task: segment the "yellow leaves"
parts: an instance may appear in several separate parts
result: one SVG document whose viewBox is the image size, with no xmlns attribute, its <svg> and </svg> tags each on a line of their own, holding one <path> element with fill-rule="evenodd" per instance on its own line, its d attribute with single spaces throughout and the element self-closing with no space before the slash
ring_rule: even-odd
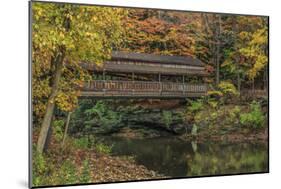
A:
<svg viewBox="0 0 281 189">
<path fill-rule="evenodd" d="M 107 7 L 82 6 L 70 5 L 72 4 L 59 6 L 54 3 L 45 3 L 33 2 L 32 5 L 34 19 L 32 25 L 33 29 L 32 38 L 32 53 L 33 71 L 32 75 L 33 107 L 35 117 L 39 119 L 43 117 L 45 109 L 51 90 L 51 79 L 53 75 L 53 71 L 51 63 L 51 57 L 59 53 L 57 52 L 62 46 L 66 49 L 65 56 L 68 68 L 64 67 L 62 77 L 59 83 L 59 92 L 53 101 L 60 110 L 65 111 L 71 111 L 77 106 L 78 91 L 77 87 L 82 85 L 83 81 L 90 77 L 83 69 L 72 61 L 87 61 L 101 65 L 105 59 L 109 58 L 112 45 L 116 47 L 121 43 L 121 37 L 123 29 L 121 25 L 121 18 L 123 17 L 124 11 Z M 69 26 L 65 22 L 66 19 L 70 21 Z"/>
<path fill-rule="evenodd" d="M 207 92 L 207 95 L 210 96 L 215 96 L 222 97 L 223 95 L 224 94 L 220 91 L 216 90 L 211 90 Z"/>
<path fill-rule="evenodd" d="M 238 93 L 235 86 L 233 86 L 235 85 L 231 83 L 233 82 L 225 81 L 221 81 L 218 86 L 219 90 L 224 94 L 227 95 L 232 95 L 237 96 L 238 94 Z"/>
<path fill-rule="evenodd" d="M 36 117 L 36 118 L 41 119 L 44 115 L 46 108 L 46 104 L 44 102 L 40 101 L 36 101 L 36 105 L 33 105 L 33 112 Z M 33 100 L 33 104 L 35 103 Z"/>
<path fill-rule="evenodd" d="M 91 21 L 93 22 L 97 21 L 97 17 L 96 16 L 92 16 Z"/>
<path fill-rule="evenodd" d="M 238 49 L 239 56 L 237 55 L 239 57 L 241 65 L 243 65 L 246 69 L 246 75 L 248 79 L 252 80 L 259 75 L 259 72 L 262 71 L 267 64 L 268 63 L 266 50 L 268 45 L 268 29 L 265 21 L 264 23 L 263 20 L 264 19 L 252 17 L 247 18 L 241 17 L 242 24 L 244 23 L 247 27 L 247 31 L 243 31 L 239 33 L 238 38 L 239 36 L 239 46 L 235 47 Z"/>
<path fill-rule="evenodd" d="M 225 97 L 238 96 L 239 94 L 237 90 L 236 89 L 236 88 L 231 82 L 227 81 L 221 81 L 218 86 L 217 90 L 209 90 L 207 93 L 208 96 L 219 97 Z"/>
<path fill-rule="evenodd" d="M 66 13 L 66 18 L 67 18 L 71 20 L 73 19 L 73 16 L 72 15 L 68 13 L 67 15 Z"/>
<path fill-rule="evenodd" d="M 250 80 L 252 80 L 258 75 L 259 71 L 261 71 L 265 66 L 268 62 L 268 57 L 265 55 L 262 54 L 257 56 L 254 64 L 252 68 L 248 70 L 247 74 Z"/>
<path fill-rule="evenodd" d="M 254 32 L 252 36 L 252 41 L 251 39 L 250 45 L 262 45 L 267 44 L 268 38 L 267 32 L 267 28 L 264 28 L 260 29 Z"/>
<path fill-rule="evenodd" d="M 65 35 L 62 31 L 59 33 L 59 37 L 63 39 L 65 36 Z"/>
<path fill-rule="evenodd" d="M 248 35 L 250 35 L 249 32 L 243 31 L 239 33 L 239 38 L 243 41 L 244 40 L 248 40 L 250 36 Z"/>
<path fill-rule="evenodd" d="M 42 15 L 43 10 L 42 9 L 40 6 L 33 6 L 33 13 L 34 17 L 32 17 L 36 20 L 39 20 Z"/>
<path fill-rule="evenodd" d="M 40 17 L 42 14 L 42 9 L 38 9 L 37 11 L 37 15 Z"/>
<path fill-rule="evenodd" d="M 226 59 L 221 65 L 221 67 L 225 67 L 231 64 L 233 64 L 232 60 L 230 59 Z"/>
<path fill-rule="evenodd" d="M 85 37 L 94 38 L 98 38 L 98 34 L 94 32 L 85 32 L 84 36 L 85 34 Z"/>
<path fill-rule="evenodd" d="M 99 67 L 101 67 L 103 63 L 102 61 L 96 61 L 96 65 Z"/>
<path fill-rule="evenodd" d="M 62 110 L 63 111 L 69 112 L 73 111 L 73 110 L 76 106 L 78 102 L 77 95 L 76 97 L 76 92 L 72 91 L 70 91 L 66 94 L 65 92 L 61 92 L 56 96 L 55 101 L 58 106 L 58 108 Z"/>
</svg>

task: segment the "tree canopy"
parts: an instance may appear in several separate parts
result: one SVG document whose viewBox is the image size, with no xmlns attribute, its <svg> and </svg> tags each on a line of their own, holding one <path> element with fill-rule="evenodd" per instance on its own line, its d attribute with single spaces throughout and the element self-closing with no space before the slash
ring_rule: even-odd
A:
<svg viewBox="0 0 281 189">
<path fill-rule="evenodd" d="M 34 114 L 42 118 L 45 111 L 46 102 L 51 92 L 52 75 L 56 66 L 52 64 L 52 60 L 65 48 L 65 56 L 63 62 L 64 63 L 62 77 L 59 84 L 59 91 L 54 100 L 58 108 L 64 111 L 72 111 L 76 104 L 78 92 L 75 87 L 82 84 L 90 76 L 78 65 L 79 61 L 85 61 L 99 64 L 105 59 L 109 58 L 112 49 L 117 48 L 121 41 L 122 28 L 120 23 L 127 11 L 117 8 L 108 8 L 92 6 L 84 6 L 68 4 L 41 3 L 37 2 L 33 4 L 32 44 L 33 78 L 33 88 Z"/>
<path fill-rule="evenodd" d="M 77 103 L 77 96 L 79 92 L 76 88 L 86 80 L 88 75 L 79 65 L 79 61 L 87 61 L 99 64 L 105 59 L 109 58 L 112 49 L 117 47 L 121 40 L 120 36 L 122 32 L 121 19 L 126 13 L 123 9 L 114 8 L 110 9 L 102 7 L 88 6 L 83 6 L 71 4 L 49 3 L 34 2 L 32 8 L 33 13 L 32 34 L 32 43 L 33 81 L 33 108 L 35 116 L 38 118 L 40 124 L 42 118 L 42 124 L 37 145 L 37 151 L 42 152 L 44 148 L 48 131 L 50 127 L 55 106 L 57 106 L 60 110 L 69 112 L 73 110 Z"/>
</svg>

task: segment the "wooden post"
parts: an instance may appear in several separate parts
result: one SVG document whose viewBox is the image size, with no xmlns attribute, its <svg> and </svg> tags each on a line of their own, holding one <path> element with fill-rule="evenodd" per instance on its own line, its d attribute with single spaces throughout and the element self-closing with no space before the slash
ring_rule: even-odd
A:
<svg viewBox="0 0 281 189">
<path fill-rule="evenodd" d="M 160 90 L 159 91 L 161 96 L 162 92 L 162 85 L 161 80 L 161 76 L 160 72 L 158 76 L 159 78 L 158 77 L 159 82 L 159 86 Z"/>
<path fill-rule="evenodd" d="M 65 129 L 62 143 L 62 147 L 64 145 L 67 135 L 69 125 L 70 119 L 72 112 L 69 112 L 67 118 Z"/>
<path fill-rule="evenodd" d="M 105 95 L 106 88 L 105 87 L 105 79 L 106 81 L 105 74 L 105 70 L 103 68 L 103 94 Z"/>
<path fill-rule="evenodd" d="M 132 72 L 132 83 L 133 81 L 132 93 L 134 96 L 135 91 L 134 78 L 134 72 Z"/>
<path fill-rule="evenodd" d="M 91 89 L 91 84 L 90 80 L 88 80 L 87 85 L 88 85 L 88 89 Z"/>
<path fill-rule="evenodd" d="M 185 80 L 184 82 L 185 78 L 183 74 L 183 86 L 182 91 L 183 89 L 183 96 L 185 93 Z"/>
<path fill-rule="evenodd" d="M 105 70 L 103 70 L 103 80 L 105 80 Z"/>
</svg>

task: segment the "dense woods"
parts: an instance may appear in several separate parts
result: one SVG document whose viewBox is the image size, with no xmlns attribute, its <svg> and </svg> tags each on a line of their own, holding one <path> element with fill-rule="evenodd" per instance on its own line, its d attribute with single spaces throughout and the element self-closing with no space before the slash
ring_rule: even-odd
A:
<svg viewBox="0 0 281 189">
<path fill-rule="evenodd" d="M 99 140 L 99 136 L 138 138 L 176 137 L 185 142 L 192 141 L 191 154 L 195 154 L 193 162 L 189 153 L 183 161 L 193 165 L 188 168 L 189 173 L 181 176 L 193 176 L 205 174 L 224 174 L 223 170 L 218 171 L 218 164 L 212 164 L 212 159 L 207 160 L 214 170 L 206 170 L 209 166 L 197 167 L 202 159 L 196 144 L 208 141 L 228 141 L 232 142 L 262 141 L 262 146 L 266 146 L 267 137 L 268 99 L 268 17 L 252 16 L 145 9 L 119 8 L 53 3 L 32 2 L 32 78 L 33 130 L 32 136 L 33 150 L 33 186 L 151 179 L 175 176 L 151 170 L 130 156 L 118 157 L 111 155 L 114 147 L 105 140 Z M 97 79 L 99 75 L 83 68 L 80 63 L 85 62 L 100 65 L 111 58 L 112 51 L 119 51 L 160 55 L 187 56 L 199 59 L 203 62 L 208 76 L 201 79 L 195 76 L 187 79 L 190 83 L 205 82 L 209 89 L 206 95 L 199 98 L 165 100 L 161 99 L 83 99 L 79 97 L 81 93 L 79 87 L 83 86 L 84 82 Z M 266 171 L 266 153 L 258 155 L 254 172 Z M 250 159 L 238 160 L 239 154 L 226 156 L 230 159 L 236 158 L 234 164 L 241 168 L 246 164 L 251 164 Z M 138 75 L 135 79 L 149 79 L 150 75 Z M 117 78 L 129 78 L 126 74 L 106 77 Z M 214 152 L 210 148 L 211 158 L 218 160 Z M 247 154 L 252 157 L 256 153 L 246 151 L 243 156 Z M 173 77 L 165 76 L 166 81 L 173 81 Z M 215 152 L 219 147 L 210 146 Z M 220 165 L 227 170 L 228 166 Z"/>
</svg>

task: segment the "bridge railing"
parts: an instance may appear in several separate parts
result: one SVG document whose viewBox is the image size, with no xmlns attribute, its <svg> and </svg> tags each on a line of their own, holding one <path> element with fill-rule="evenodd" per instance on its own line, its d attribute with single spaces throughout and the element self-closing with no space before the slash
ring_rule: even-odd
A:
<svg viewBox="0 0 281 189">
<path fill-rule="evenodd" d="M 206 93 L 207 91 L 207 85 L 205 84 L 193 84 L 183 83 L 165 82 L 161 82 L 139 81 L 126 81 L 104 80 L 92 80 L 94 81 L 89 81 L 84 83 L 84 85 L 81 90 L 84 91 L 119 91 L 126 92 L 124 91 L 145 92 L 173 92 L 202 93 Z"/>
</svg>

